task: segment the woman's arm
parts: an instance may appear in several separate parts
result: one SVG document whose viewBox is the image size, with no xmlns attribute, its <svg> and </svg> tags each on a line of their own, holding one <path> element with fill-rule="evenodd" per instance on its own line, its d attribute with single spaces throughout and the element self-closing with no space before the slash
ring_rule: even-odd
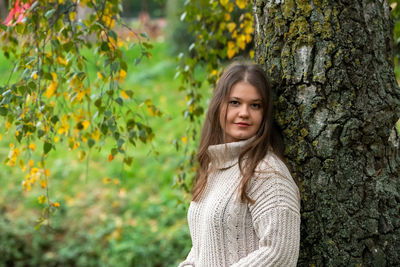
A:
<svg viewBox="0 0 400 267">
<path fill-rule="evenodd" d="M 299 252 L 300 234 L 300 202 L 298 190 L 296 185 L 288 172 L 283 172 L 283 175 L 279 172 L 274 171 L 256 178 L 249 191 L 249 196 L 256 202 L 248 205 L 252 217 L 254 229 L 259 239 L 259 248 L 237 262 L 231 267 L 255 266 L 296 266 Z"/>
<path fill-rule="evenodd" d="M 186 259 L 177 266 L 180 267 L 195 267 L 194 260 L 194 256 L 193 247 L 192 247 Z"/>
</svg>

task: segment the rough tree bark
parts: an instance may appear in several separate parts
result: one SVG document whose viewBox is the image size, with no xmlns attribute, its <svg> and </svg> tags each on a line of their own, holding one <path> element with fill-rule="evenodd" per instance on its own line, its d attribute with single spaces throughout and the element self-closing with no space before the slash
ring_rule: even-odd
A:
<svg viewBox="0 0 400 267">
<path fill-rule="evenodd" d="M 7 2 L 6 0 L 0 0 L 0 22 L 4 20 L 7 16 L 8 13 Z"/>
<path fill-rule="evenodd" d="M 254 0 L 256 59 L 272 77 L 276 95 L 276 119 L 284 131 L 287 157 L 300 184 L 302 197 L 302 236 L 299 266 L 400 266 L 400 154 L 395 139 L 394 125 L 400 114 L 400 92 L 393 70 L 393 25 L 390 15 L 390 8 L 386 0 Z"/>
</svg>

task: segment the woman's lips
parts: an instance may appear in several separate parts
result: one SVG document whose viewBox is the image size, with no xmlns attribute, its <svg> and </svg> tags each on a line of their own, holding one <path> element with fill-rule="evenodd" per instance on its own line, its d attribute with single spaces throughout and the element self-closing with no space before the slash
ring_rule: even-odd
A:
<svg viewBox="0 0 400 267">
<path fill-rule="evenodd" d="M 234 123 L 239 127 L 247 127 L 250 125 L 248 123 L 240 122 L 238 123 Z"/>
</svg>

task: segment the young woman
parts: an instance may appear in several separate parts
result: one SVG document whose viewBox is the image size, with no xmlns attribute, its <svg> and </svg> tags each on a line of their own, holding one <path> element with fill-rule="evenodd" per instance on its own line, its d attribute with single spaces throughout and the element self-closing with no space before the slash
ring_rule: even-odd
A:
<svg viewBox="0 0 400 267">
<path fill-rule="evenodd" d="M 243 63 L 234 63 L 228 67 L 218 82 L 209 106 L 200 141 L 198 155 L 198 169 L 193 189 L 193 196 L 188 213 L 188 221 L 193 245 L 187 258 L 179 266 L 212 267 L 235 266 L 296 266 L 299 251 L 300 229 L 300 199 L 298 189 L 282 159 L 278 134 L 273 126 L 273 108 L 271 86 L 262 69 L 258 65 Z"/>
</svg>

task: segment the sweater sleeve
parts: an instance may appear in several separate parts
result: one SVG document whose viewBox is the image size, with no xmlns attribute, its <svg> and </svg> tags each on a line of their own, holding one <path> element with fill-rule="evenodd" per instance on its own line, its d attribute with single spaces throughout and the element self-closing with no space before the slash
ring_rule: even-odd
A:
<svg viewBox="0 0 400 267">
<path fill-rule="evenodd" d="M 252 220 L 253 225 L 255 232 L 259 239 L 259 248 L 240 260 L 230 267 L 283 266 L 296 266 L 299 252 L 300 236 L 300 199 L 297 187 L 290 175 L 288 171 L 283 174 L 277 172 L 261 175 L 265 177 L 258 177 L 249 190 L 249 195 L 255 202 L 248 205 Z"/>
<path fill-rule="evenodd" d="M 180 267 L 195 267 L 194 260 L 194 256 L 193 247 L 192 247 L 186 259 L 177 266 Z"/>
</svg>

